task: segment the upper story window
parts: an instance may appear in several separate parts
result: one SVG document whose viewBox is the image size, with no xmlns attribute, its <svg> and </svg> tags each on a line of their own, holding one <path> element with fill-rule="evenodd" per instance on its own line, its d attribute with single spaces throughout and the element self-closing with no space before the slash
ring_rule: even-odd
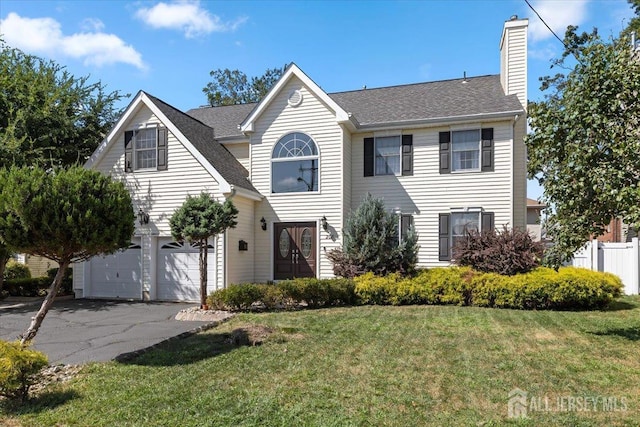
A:
<svg viewBox="0 0 640 427">
<path fill-rule="evenodd" d="M 371 138 L 364 138 L 364 176 L 385 175 L 413 175 L 413 140 L 412 135 L 396 135 Z"/>
<path fill-rule="evenodd" d="M 142 128 L 125 132 L 125 172 L 131 172 L 141 170 L 167 170 L 167 129 L 162 127 L 150 127 L 148 128 Z"/>
<path fill-rule="evenodd" d="M 303 133 L 295 132 L 283 136 L 274 146 L 272 157 L 272 193 L 313 192 L 318 192 L 318 170 L 319 158 L 317 146 L 311 137 Z"/>
<path fill-rule="evenodd" d="M 134 146 L 135 169 L 148 169 L 157 167 L 157 132 L 156 128 L 135 130 L 133 134 Z"/>
<path fill-rule="evenodd" d="M 440 132 L 439 136 L 440 166 L 440 173 L 480 171 L 486 172 L 494 170 L 494 153 L 493 128 Z"/>
<path fill-rule="evenodd" d="M 452 150 L 452 163 L 451 167 L 452 171 L 471 170 L 479 170 L 480 146 L 480 129 L 474 130 L 456 131 L 452 132 L 451 140 Z"/>
</svg>

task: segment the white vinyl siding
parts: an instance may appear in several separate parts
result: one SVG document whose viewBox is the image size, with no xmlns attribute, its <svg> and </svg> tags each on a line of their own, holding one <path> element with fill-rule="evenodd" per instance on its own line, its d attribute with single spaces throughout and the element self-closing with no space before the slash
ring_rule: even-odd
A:
<svg viewBox="0 0 640 427">
<path fill-rule="evenodd" d="M 242 143 L 235 143 L 223 144 L 232 155 L 250 172 L 249 144 L 247 141 Z"/>
<path fill-rule="evenodd" d="M 266 199 L 256 205 L 255 245 L 263 249 L 255 253 L 255 281 L 272 280 L 273 222 L 319 221 L 325 215 L 331 228 L 341 235 L 343 212 L 343 130 L 336 122 L 335 113 L 323 103 L 297 78 L 293 77 L 283 88 L 255 123 L 255 131 L 251 137 L 251 165 L 252 183 L 261 194 L 266 195 Z M 282 137 L 291 132 L 302 132 L 312 137 L 318 147 L 320 169 L 318 191 L 292 194 L 271 194 L 271 158 L 274 145 Z M 318 227 L 318 246 L 319 262 L 317 266 L 317 272 L 320 277 L 329 277 L 333 275 L 332 266 L 326 257 L 325 253 L 338 246 L 340 241 L 331 239 L 327 232 Z M 294 90 L 300 90 L 303 98 L 302 103 L 296 107 L 290 106 L 287 101 L 288 97 Z M 267 221 L 268 227 L 264 232 L 260 227 L 259 220 L 262 216 Z"/>
<path fill-rule="evenodd" d="M 495 168 L 494 172 L 478 172 L 454 174 L 439 174 L 439 131 L 449 131 L 450 127 L 438 127 L 418 129 L 403 129 L 402 134 L 413 134 L 413 176 L 380 176 L 373 180 L 364 177 L 363 139 L 371 134 L 353 134 L 352 139 L 352 166 L 351 177 L 352 183 L 351 210 L 356 209 L 367 193 L 383 198 L 387 209 L 393 211 L 397 209 L 403 214 L 413 214 L 413 223 L 419 237 L 419 265 L 423 267 L 443 266 L 449 263 L 438 261 L 438 214 L 455 208 L 478 207 L 495 214 L 495 227 L 499 228 L 504 224 L 512 225 L 513 196 L 512 165 L 514 153 L 512 147 L 512 122 L 482 122 L 480 128 L 494 128 Z"/>
<path fill-rule="evenodd" d="M 254 281 L 254 258 L 256 251 L 256 242 L 254 236 L 256 227 L 254 221 L 254 201 L 236 195 L 232 200 L 239 212 L 237 219 L 238 225 L 234 228 L 227 230 L 226 237 L 228 247 L 226 263 L 227 284 L 249 283 Z M 246 251 L 239 251 L 239 240 L 247 241 L 248 247 Z M 266 248 L 260 248 L 260 251 L 266 251 Z M 260 228 L 259 232 L 263 232 Z"/>
<path fill-rule="evenodd" d="M 134 212 L 141 208 L 150 215 L 150 222 L 155 234 L 170 236 L 169 217 L 184 201 L 187 195 L 198 195 L 202 191 L 206 191 L 220 199 L 218 183 L 214 179 L 171 132 L 168 132 L 168 166 L 166 171 L 138 171 L 131 173 L 124 173 L 124 133 L 118 136 L 116 141 L 111 145 L 99 163 L 92 167 L 123 182 L 132 195 Z M 159 120 L 147 107 L 142 107 L 123 128 L 132 128 L 137 124 L 160 124 Z M 136 220 L 136 227 L 140 226 Z"/>
</svg>

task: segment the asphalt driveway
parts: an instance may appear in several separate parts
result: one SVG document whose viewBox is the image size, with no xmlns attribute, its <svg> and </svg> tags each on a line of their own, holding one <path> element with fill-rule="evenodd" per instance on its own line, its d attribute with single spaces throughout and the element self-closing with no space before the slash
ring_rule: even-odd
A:
<svg viewBox="0 0 640 427">
<path fill-rule="evenodd" d="M 180 310 L 195 305 L 187 303 L 138 302 L 88 300 L 77 300 L 55 301 L 53 307 L 48 313 L 34 341 L 33 347 L 47 354 L 50 364 L 78 364 L 93 361 L 109 361 L 121 354 L 145 348 L 172 337 L 195 329 L 207 323 L 191 321 L 178 321 L 173 318 Z M 13 340 L 28 327 L 31 318 L 39 308 L 39 303 L 11 308 L 0 307 L 0 339 Z"/>
</svg>

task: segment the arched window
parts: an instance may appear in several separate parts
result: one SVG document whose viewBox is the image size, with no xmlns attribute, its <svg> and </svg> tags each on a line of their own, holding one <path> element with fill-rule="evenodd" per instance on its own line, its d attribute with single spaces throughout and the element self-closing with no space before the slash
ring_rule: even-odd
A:
<svg viewBox="0 0 640 427">
<path fill-rule="evenodd" d="M 283 136 L 274 146 L 272 157 L 272 193 L 309 192 L 318 192 L 318 151 L 317 146 L 311 137 L 303 133 L 295 132 Z"/>
</svg>

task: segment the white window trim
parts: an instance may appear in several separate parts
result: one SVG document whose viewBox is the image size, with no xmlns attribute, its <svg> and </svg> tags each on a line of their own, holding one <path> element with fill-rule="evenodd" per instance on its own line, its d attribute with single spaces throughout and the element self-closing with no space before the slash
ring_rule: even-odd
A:
<svg viewBox="0 0 640 427">
<path fill-rule="evenodd" d="M 479 124 L 478 126 L 453 127 L 450 130 L 451 135 L 450 142 L 451 146 L 450 157 L 450 163 L 449 167 L 452 174 L 468 173 L 481 172 L 482 170 L 481 166 L 482 158 L 482 128 Z M 478 131 L 479 137 L 477 144 L 478 160 L 478 168 L 458 169 L 454 169 L 454 152 L 455 154 L 454 146 L 455 146 L 453 134 L 457 132 L 461 132 L 464 131 Z"/>
<path fill-rule="evenodd" d="M 307 195 L 311 194 L 315 195 L 321 193 L 321 152 L 319 144 L 316 142 L 316 138 L 309 134 L 308 132 L 299 130 L 293 130 L 282 133 L 276 140 L 270 151 L 269 174 L 270 197 L 284 197 L 294 195 Z M 291 161 L 295 160 L 317 160 L 317 174 L 318 178 L 317 191 L 282 192 L 273 192 L 273 163 Z M 300 133 L 310 137 L 316 147 L 317 155 L 289 157 L 285 157 L 273 158 L 275 147 L 280 140 L 286 136 L 293 133 Z M 252 144 L 250 144 L 250 157 L 251 155 Z"/>
<path fill-rule="evenodd" d="M 154 123 L 155 124 L 139 124 L 131 129 L 135 133 L 133 134 L 132 161 L 133 167 L 132 169 L 133 173 L 139 172 L 143 172 L 158 171 L 158 133 L 159 125 Z M 135 137 L 136 137 L 136 132 L 149 129 L 155 129 L 155 149 L 156 155 L 155 166 L 147 168 L 137 168 L 137 153 Z M 145 149 L 141 151 L 150 151 L 153 149 Z"/>
<path fill-rule="evenodd" d="M 402 144 L 402 138 L 403 134 L 391 131 L 383 131 L 379 132 L 374 132 L 374 161 L 373 170 L 374 176 L 402 176 L 403 165 Z M 378 138 L 387 138 L 389 137 L 399 137 L 399 144 L 397 154 L 399 158 L 399 171 L 394 173 L 386 174 L 377 174 L 377 148 Z"/>
<path fill-rule="evenodd" d="M 464 207 L 460 208 L 452 208 L 450 209 L 449 234 L 449 244 L 452 249 L 454 245 L 453 220 L 453 215 L 458 214 L 471 214 L 475 213 L 478 218 L 478 232 L 482 232 L 482 214 L 484 211 L 484 209 L 480 207 Z"/>
</svg>

